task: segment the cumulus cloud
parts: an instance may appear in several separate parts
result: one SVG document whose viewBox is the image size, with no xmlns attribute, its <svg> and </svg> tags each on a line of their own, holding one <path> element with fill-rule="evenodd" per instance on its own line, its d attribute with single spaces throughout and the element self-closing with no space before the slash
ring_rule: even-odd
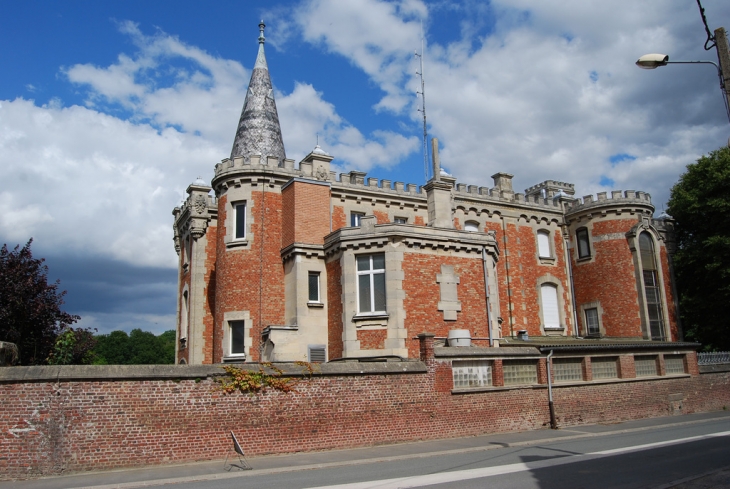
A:
<svg viewBox="0 0 730 489">
<path fill-rule="evenodd" d="M 310 0 L 302 3 L 288 21 L 298 24 L 304 40 L 347 58 L 386 94 L 375 108 L 385 108 L 418 118 L 417 101 L 402 95 L 420 89 L 411 57 L 414 46 L 419 46 L 419 20 L 426 20 L 426 39 L 430 30 L 437 30 L 442 15 L 460 15 L 460 31 L 451 40 L 429 40 L 426 55 L 426 92 L 428 97 L 429 131 L 440 139 L 442 163 L 458 178 L 470 183 L 489 185 L 488 176 L 497 171 L 514 172 L 516 188 L 524 188 L 547 178 L 574 182 L 582 195 L 617 187 L 650 191 L 658 208 L 668 197 L 668 189 L 685 167 L 702 154 L 726 143 L 727 125 L 713 68 L 673 66 L 652 73 L 636 69 L 633 62 L 648 51 L 671 53 L 672 59 L 714 59 L 715 53 L 702 50 L 706 36 L 696 4 L 676 0 L 664 2 L 660 10 L 650 1 L 591 2 L 530 0 L 452 3 L 411 1 L 405 2 Z M 705 2 L 709 19 L 730 20 L 730 6 L 720 2 Z M 613 165 L 611 155 L 629 153 L 634 158 Z"/>
</svg>

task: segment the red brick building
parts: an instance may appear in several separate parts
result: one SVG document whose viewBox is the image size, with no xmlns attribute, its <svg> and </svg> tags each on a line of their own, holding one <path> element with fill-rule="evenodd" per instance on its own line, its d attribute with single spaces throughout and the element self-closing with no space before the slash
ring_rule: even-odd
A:
<svg viewBox="0 0 730 489">
<path fill-rule="evenodd" d="M 681 340 L 671 268 L 672 220 L 654 218 L 650 195 L 640 191 L 615 191 L 576 199 L 573 184 L 549 180 L 516 194 L 512 187 L 512 174 L 495 173 L 492 186 L 468 186 L 441 172 L 434 143 L 434 178 L 423 186 L 370 178 L 360 171 L 338 174 L 329 169 L 333 158 L 318 146 L 298 164 L 286 157 L 265 55 L 262 23 L 258 55 L 230 157 L 215 165 L 215 173 L 210 185 L 199 179 L 188 187 L 188 200 L 173 210 L 175 247 L 179 255 L 178 331 L 178 363 L 202 364 L 230 361 L 324 361 L 340 358 L 393 356 L 419 358 L 418 333 L 432 333 L 439 343 L 453 330 L 465 330 L 474 345 L 497 347 L 529 341 L 581 345 L 611 341 L 659 347 Z"/>
</svg>

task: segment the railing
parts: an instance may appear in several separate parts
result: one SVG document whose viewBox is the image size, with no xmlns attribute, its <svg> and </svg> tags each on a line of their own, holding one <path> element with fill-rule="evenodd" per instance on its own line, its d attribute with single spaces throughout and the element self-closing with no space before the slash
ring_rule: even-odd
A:
<svg viewBox="0 0 730 489">
<path fill-rule="evenodd" d="M 702 352 L 698 353 L 698 365 L 707 365 L 726 364 L 730 363 L 730 352 Z"/>
</svg>

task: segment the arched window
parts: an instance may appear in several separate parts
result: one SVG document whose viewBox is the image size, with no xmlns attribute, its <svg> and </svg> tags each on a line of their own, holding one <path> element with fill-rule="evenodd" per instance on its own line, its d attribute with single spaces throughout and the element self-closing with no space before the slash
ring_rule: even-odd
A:
<svg viewBox="0 0 730 489">
<path fill-rule="evenodd" d="M 478 232 L 479 230 L 479 223 L 476 221 L 466 221 L 464 226 L 464 230 L 466 231 L 473 232 Z"/>
<path fill-rule="evenodd" d="M 541 230 L 537 232 L 537 236 L 538 252 L 540 258 L 548 258 L 552 257 L 551 249 L 550 244 L 550 233 L 545 230 Z"/>
<path fill-rule="evenodd" d="M 591 255 L 588 230 L 585 228 L 581 228 L 576 231 L 576 237 L 578 256 L 579 259 L 585 258 L 589 258 Z"/>
<path fill-rule="evenodd" d="M 560 319 L 558 297 L 558 289 L 556 285 L 549 283 L 544 283 L 540 287 L 543 321 L 544 328 L 548 329 L 553 328 L 561 328 Z"/>
<path fill-rule="evenodd" d="M 183 294 L 180 315 L 180 332 L 179 337 L 181 341 L 187 339 L 188 333 L 188 319 L 189 313 L 188 294 L 187 290 L 183 292 Z"/>
<path fill-rule="evenodd" d="M 663 313 L 662 312 L 663 308 L 659 283 L 657 261 L 656 263 L 654 243 L 650 234 L 646 232 L 642 232 L 639 236 L 639 246 L 642 269 L 642 275 L 646 300 L 647 316 L 649 324 L 649 331 L 653 340 L 665 340 Z"/>
</svg>

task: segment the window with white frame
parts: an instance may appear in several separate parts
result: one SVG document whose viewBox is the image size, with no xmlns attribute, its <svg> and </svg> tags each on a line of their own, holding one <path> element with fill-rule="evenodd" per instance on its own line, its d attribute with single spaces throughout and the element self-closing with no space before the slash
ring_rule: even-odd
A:
<svg viewBox="0 0 730 489">
<path fill-rule="evenodd" d="M 479 223 L 476 221 L 466 221 L 464 225 L 464 230 L 470 232 L 478 232 L 479 230 Z"/>
<path fill-rule="evenodd" d="M 550 232 L 543 230 L 539 230 L 537 234 L 538 253 L 540 258 L 551 258 L 552 256 L 550 244 Z"/>
<path fill-rule="evenodd" d="M 545 329 L 556 329 L 561 327 L 560 320 L 558 296 L 558 288 L 555 284 L 547 283 L 540 286 L 541 301 L 543 318 L 543 324 Z"/>
<path fill-rule="evenodd" d="M 408 220 L 406 217 L 395 217 L 394 219 L 394 223 L 399 224 L 406 224 Z"/>
<path fill-rule="evenodd" d="M 320 295 L 320 272 L 308 272 L 308 302 L 313 303 L 317 303 L 321 302 Z"/>
<path fill-rule="evenodd" d="M 229 356 L 245 356 L 245 320 L 235 320 L 233 321 L 229 321 Z"/>
<path fill-rule="evenodd" d="M 585 317 L 586 331 L 586 335 L 600 335 L 600 328 L 599 317 L 597 308 L 588 308 L 584 310 Z"/>
<path fill-rule="evenodd" d="M 487 361 L 454 361 L 452 365 L 453 384 L 455 389 L 463 388 L 482 387 L 488 387 L 492 386 L 492 373 L 491 362 Z"/>
<path fill-rule="evenodd" d="M 351 212 L 350 215 L 351 221 L 350 226 L 353 227 L 360 227 L 361 225 L 361 220 L 365 215 L 364 213 L 358 212 Z"/>
<path fill-rule="evenodd" d="M 246 203 L 244 202 L 233 203 L 234 215 L 234 239 L 239 240 L 246 238 Z"/>
<path fill-rule="evenodd" d="M 576 231 L 576 237 L 578 256 L 579 259 L 586 258 L 590 258 L 591 254 L 590 247 L 588 230 L 585 228 L 581 228 Z"/>
<path fill-rule="evenodd" d="M 362 255 L 356 256 L 357 268 L 358 308 L 358 313 L 365 314 L 386 313 L 385 268 L 385 253 L 376 253 L 378 254 Z"/>
</svg>

